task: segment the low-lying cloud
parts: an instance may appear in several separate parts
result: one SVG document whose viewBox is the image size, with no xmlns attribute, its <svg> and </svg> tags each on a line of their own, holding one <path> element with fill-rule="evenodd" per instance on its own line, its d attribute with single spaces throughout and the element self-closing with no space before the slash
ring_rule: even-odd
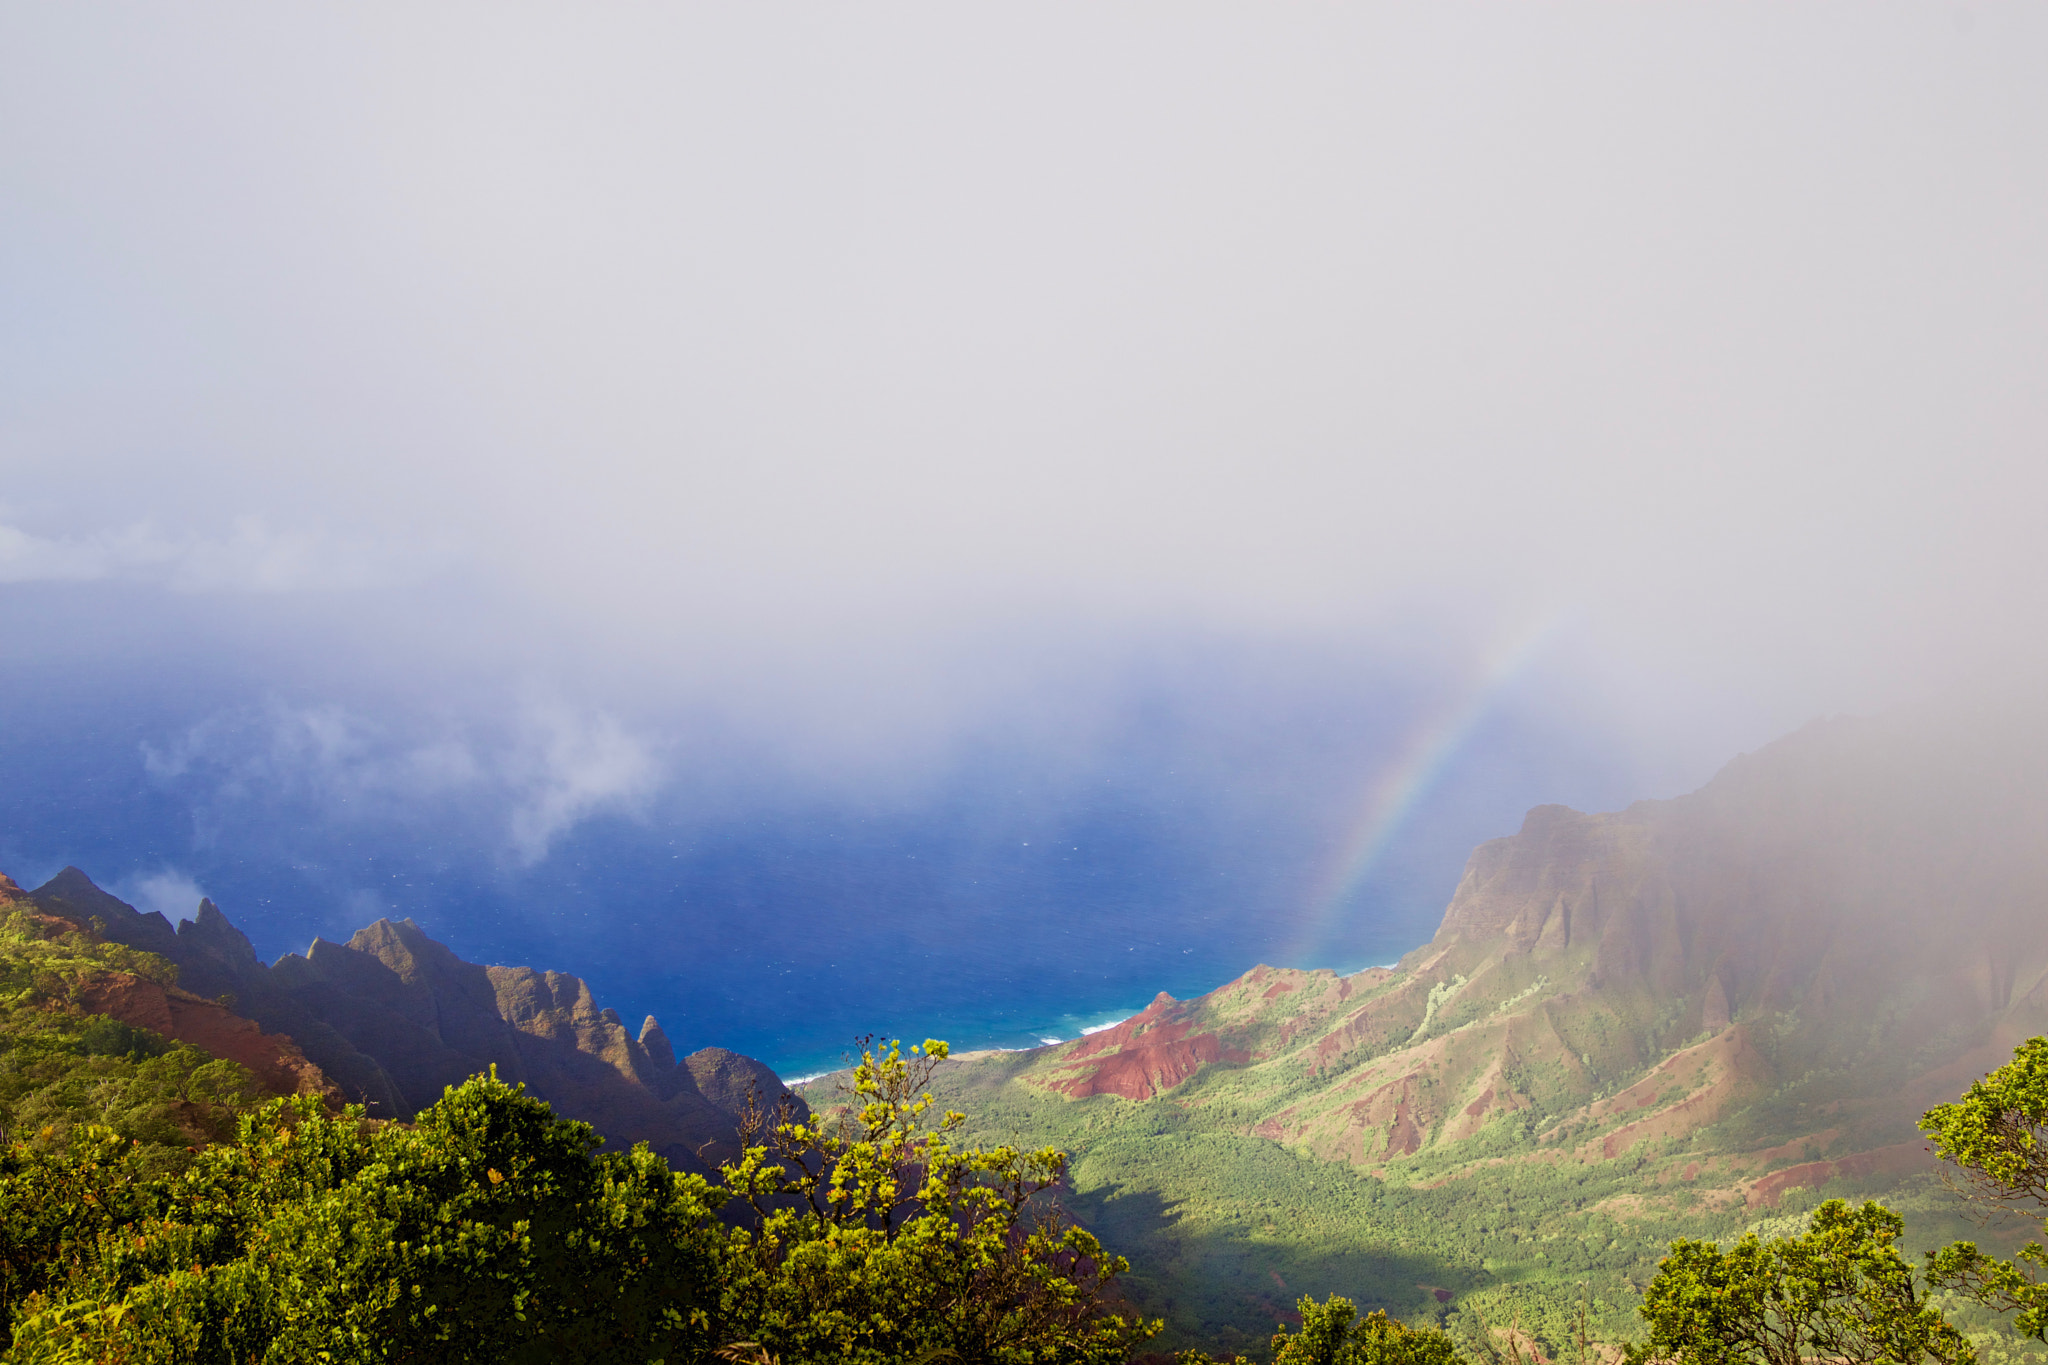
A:
<svg viewBox="0 0 2048 1365">
<path fill-rule="evenodd" d="M 634 814 L 667 775 L 655 745 L 604 712 L 557 702 L 530 702 L 506 717 L 477 716 L 437 729 L 416 715 L 375 718 L 341 705 L 295 706 L 273 699 L 259 705 L 218 711 L 167 740 L 142 744 L 143 767 L 155 782 L 178 791 L 189 802 L 202 841 L 220 838 L 250 803 L 302 805 L 333 825 L 415 820 L 431 812 L 436 827 L 472 826 L 503 861 L 522 868 L 544 859 L 555 841 L 581 821 L 603 814 Z"/>
<path fill-rule="evenodd" d="M 206 892 L 192 875 L 174 867 L 164 867 L 154 872 L 139 874 L 112 884 L 112 892 L 145 914 L 159 913 L 175 926 L 179 921 L 193 919 L 201 900 L 206 898 Z"/>
<path fill-rule="evenodd" d="M 367 541 L 351 541 L 311 528 L 274 528 L 264 516 L 239 516 L 221 535 L 173 534 L 149 520 L 72 536 L 38 534 L 0 521 L 0 584 L 122 581 L 157 584 L 181 592 L 288 593 L 309 590 L 331 591 L 382 586 L 418 575 L 430 560 L 419 552 L 404 553 Z"/>
<path fill-rule="evenodd" d="M 559 835 L 590 815 L 603 812 L 630 812 L 656 789 L 663 773 L 646 743 L 631 735 L 609 715 L 558 705 L 530 709 L 523 719 L 524 741 L 498 765 L 516 792 L 508 827 L 513 850 L 523 865 L 539 862 Z"/>
<path fill-rule="evenodd" d="M 2048 12 L 1993 7 L 1963 27 L 1942 10 L 1363 8 L 1300 11 L 1137 5 L 1108 10 L 522 11 L 479 24 L 456 9 L 283 12 L 25 7 L 0 18 L 0 303 L 0 584 L 16 595 L 65 583 L 220 595 L 307 657 L 420 673 L 417 713 L 465 716 L 444 735 L 379 733 L 359 715 L 291 719 L 209 768 L 226 791 L 295 782 L 284 765 L 310 763 L 334 801 L 491 790 L 508 858 L 538 857 L 575 822 L 632 809 L 661 778 L 648 736 L 728 716 L 854 767 L 937 766 L 953 739 L 1014 715 L 1079 745 L 1090 705 L 1057 689 L 1124 666 L 1166 636 L 1363 651 L 1425 635 L 1424 654 L 1565 613 L 1583 696 L 1621 697 L 1668 732 L 1732 729 L 1755 741 L 1818 712 L 1873 708 L 1937 683 L 2043 663 L 2048 339 Z M 507 720 L 446 658 L 566 702 L 581 720 Z M 323 592 L 345 628 L 325 639 L 293 615 Z"/>
</svg>

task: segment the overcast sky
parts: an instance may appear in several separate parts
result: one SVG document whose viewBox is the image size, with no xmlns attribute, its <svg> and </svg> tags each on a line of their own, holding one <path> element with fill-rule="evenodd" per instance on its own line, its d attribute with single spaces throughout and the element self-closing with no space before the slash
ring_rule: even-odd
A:
<svg viewBox="0 0 2048 1365">
<path fill-rule="evenodd" d="M 356 626 L 349 648 L 442 649 L 577 685 L 807 712 L 820 730 L 857 729 L 889 696 L 911 730 L 994 709 L 1050 705 L 1003 658 L 1098 657 L 1133 636 L 1324 640 L 1475 676 L 1534 636 L 1593 695 L 1700 733 L 1756 733 L 2042 659 L 2048 482 L 2048 10 L 2033 5 L 1174 5 L 10 6 L 0 11 L 0 583 L 109 582 L 144 616 L 155 591 L 231 616 L 292 604 Z"/>
</svg>

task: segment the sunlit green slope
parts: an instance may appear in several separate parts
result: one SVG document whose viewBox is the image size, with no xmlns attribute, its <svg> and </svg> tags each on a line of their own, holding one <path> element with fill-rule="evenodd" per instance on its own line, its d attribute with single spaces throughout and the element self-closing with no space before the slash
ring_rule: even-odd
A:
<svg viewBox="0 0 2048 1365">
<path fill-rule="evenodd" d="M 267 1037 L 220 1005 L 177 990 L 175 967 L 157 956 L 104 940 L 62 919 L 42 914 L 10 880 L 0 875 L 0 1126 L 6 1138 L 40 1150 L 62 1147 L 77 1124 L 101 1124 L 134 1144 L 144 1169 L 182 1168 L 193 1150 L 233 1131 L 235 1115 L 267 1095 L 291 1092 L 318 1075 L 288 1069 L 301 1060 L 285 1041 Z M 240 1062 L 177 1039 L 179 1031 L 230 1039 L 234 1050 L 275 1075 L 259 1076 Z"/>
<path fill-rule="evenodd" d="M 1610 1336 L 1627 1330 L 1634 1297 L 1670 1237 L 1731 1231 L 1839 1192 L 1890 1191 L 1926 1242 L 1955 1232 L 1913 1121 L 2048 1025 L 2048 767 L 2039 735 L 2000 715 L 1922 715 L 1818 724 L 1732 764 L 1700 793 L 1603 815 L 1539 807 L 1518 834 L 1477 849 L 1436 936 L 1397 967 L 1350 976 L 1259 968 L 1195 1001 L 1161 1000 L 1119 1028 L 1056 1047 L 971 1059 L 944 1074 L 947 1095 L 991 1135 L 1059 1143 L 1076 1152 L 1074 1205 L 1141 1267 L 1145 1291 L 1187 1339 L 1226 1346 L 1256 1342 L 1297 1291 L 1332 1291 L 1471 1331 L 1476 1316 L 1522 1321 L 1554 1344 L 1581 1285 Z"/>
</svg>

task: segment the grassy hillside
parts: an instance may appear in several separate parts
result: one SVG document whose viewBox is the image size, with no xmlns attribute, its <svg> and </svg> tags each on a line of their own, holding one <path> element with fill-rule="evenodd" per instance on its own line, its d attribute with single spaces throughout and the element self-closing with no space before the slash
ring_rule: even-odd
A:
<svg viewBox="0 0 2048 1365">
<path fill-rule="evenodd" d="M 145 1170 L 182 1168 L 194 1148 L 229 1135 L 236 1116 L 266 1094 L 249 1068 L 94 1009 L 88 1003 L 117 989 L 145 982 L 160 989 L 175 986 L 175 968 L 159 957 L 105 941 L 60 919 L 39 914 L 9 881 L 0 886 L 0 1123 L 9 1138 L 38 1149 L 61 1149 L 79 1124 L 104 1125 L 132 1143 Z"/>
<path fill-rule="evenodd" d="M 941 1072 L 936 1087 L 944 1102 L 966 1111 L 977 1139 L 1056 1144 L 1074 1153 L 1069 1208 L 1135 1267 L 1128 1283 L 1135 1305 L 1168 1322 L 1167 1347 L 1256 1352 L 1301 1295 L 1339 1293 L 1410 1322 L 1439 1325 L 1473 1349 L 1489 1329 L 1519 1324 L 1548 1356 L 1569 1358 L 1573 1314 L 1583 1298 L 1594 1335 L 1610 1344 L 1641 1336 L 1634 1307 L 1669 1242 L 1676 1237 L 1734 1237 L 1750 1226 L 1787 1232 L 1825 1197 L 1879 1198 L 1906 1213 L 1915 1252 L 1963 1236 L 1982 1237 L 1935 1175 L 1840 1177 L 1796 1190 L 1775 1206 L 1753 1208 L 1714 1199 L 1697 1183 L 1666 1186 L 1651 1161 L 1510 1160 L 1559 1150 L 1514 1124 L 1498 1121 L 1455 1160 L 1419 1160 L 1375 1175 L 1244 1132 L 1228 1106 L 1228 1073 L 1199 1078 L 1169 1097 L 1133 1102 L 1106 1095 L 1071 1101 L 1018 1082 L 1021 1059 L 973 1061 Z M 1994 1324 L 1952 1304 L 1955 1316 L 1983 1330 Z M 2003 1351 L 2041 1357 L 1992 1334 Z"/>
<path fill-rule="evenodd" d="M 1074 1207 L 1138 1266 L 1140 1289 L 1185 1345 L 1255 1345 L 1299 1292 L 1343 1294 L 1478 1341 L 1516 1319 L 1555 1352 L 1581 1299 L 1596 1330 L 1610 1340 L 1633 1334 L 1632 1303 L 1673 1237 L 1720 1237 L 1809 1208 L 1829 1195 L 1882 1196 L 1910 1215 L 1909 1235 L 1924 1247 L 1964 1233 L 1914 1122 L 2048 1027 L 2048 863 L 2037 835 L 2048 823 L 2048 742 L 2030 730 L 1925 716 L 1817 724 L 1732 764 L 1700 793 L 1601 815 L 1538 807 L 1518 834 L 1476 849 L 1435 937 L 1396 967 L 1350 975 L 1260 967 L 1192 1002 L 1163 997 L 1119 1027 L 1056 1046 L 969 1060 L 941 1074 L 946 1096 L 988 1137 L 1058 1145 L 1074 1152 Z"/>
</svg>

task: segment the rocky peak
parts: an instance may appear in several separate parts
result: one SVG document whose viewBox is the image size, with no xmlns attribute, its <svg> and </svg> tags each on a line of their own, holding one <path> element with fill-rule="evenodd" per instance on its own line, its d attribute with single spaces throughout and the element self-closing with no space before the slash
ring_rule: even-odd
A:
<svg viewBox="0 0 2048 1365">
<path fill-rule="evenodd" d="M 181 920 L 176 929 L 178 943 L 238 965 L 257 965 L 260 961 L 249 939 L 234 926 L 210 899 L 201 899 L 194 920 Z"/>
<path fill-rule="evenodd" d="M 741 1115 L 751 1104 L 770 1110 L 789 1093 L 771 1070 L 758 1060 L 717 1047 L 707 1047 L 689 1055 L 682 1064 L 698 1093 L 723 1113 Z"/>
<path fill-rule="evenodd" d="M 69 865 L 43 885 L 30 893 L 30 898 L 45 911 L 87 926 L 95 916 L 104 922 L 106 939 L 175 958 L 176 935 L 168 920 L 159 913 L 143 914 L 96 886 L 82 871 Z"/>
<path fill-rule="evenodd" d="M 347 1098 L 368 1104 L 374 1117 L 405 1117 L 438 1099 L 445 1087 L 494 1066 L 505 1080 L 523 1083 L 566 1117 L 583 1119 L 617 1142 L 645 1141 L 682 1168 L 698 1169 L 735 1154 L 735 1125 L 748 1097 L 758 1092 L 770 1107 L 788 1094 L 765 1065 L 718 1049 L 679 1065 L 673 1046 L 650 1016 L 636 1039 L 615 1008 L 599 1006 L 587 983 L 570 973 L 468 963 L 410 919 L 377 919 L 340 944 L 317 937 L 304 954 L 288 954 L 266 968 L 244 936 L 210 900 L 174 934 L 161 916 L 142 916 L 71 868 L 35 895 L 77 922 L 97 914 L 115 930 L 109 936 L 163 953 L 207 995 L 232 993 L 263 1029 L 295 1039 Z"/>
<path fill-rule="evenodd" d="M 653 1015 L 647 1015 L 644 1021 L 638 1039 L 641 1046 L 656 1065 L 673 1068 L 677 1063 L 672 1044 Z"/>
<path fill-rule="evenodd" d="M 410 918 L 399 921 L 381 918 L 352 935 L 345 947 L 351 951 L 369 956 L 379 961 L 408 983 L 422 981 L 435 969 L 453 961 L 455 957 L 445 947 L 428 938 Z"/>
<path fill-rule="evenodd" d="M 673 1045 L 650 1016 L 636 1039 L 613 1008 L 599 1006 L 586 982 L 568 973 L 466 962 L 410 919 L 379 919 L 340 943 L 317 937 L 306 950 L 265 967 L 246 937 L 209 899 L 174 932 L 161 915 L 143 916 L 72 867 L 29 896 L 37 909 L 83 925 L 98 916 L 111 939 L 159 953 L 178 965 L 181 981 L 206 998 L 232 994 L 250 1023 L 234 1024 L 232 1012 L 210 1000 L 138 989 L 106 997 L 106 1008 L 204 1033 L 199 1045 L 264 1065 L 273 1084 L 298 1065 L 315 1089 L 367 1105 L 375 1117 L 406 1117 L 439 1098 L 444 1088 L 490 1067 L 621 1144 L 643 1140 L 683 1169 L 703 1170 L 736 1154 L 737 1121 L 754 1095 L 771 1108 L 789 1094 L 768 1067 L 720 1048 L 678 1062 Z M 22 894 L 0 877 L 0 901 Z"/>
</svg>

